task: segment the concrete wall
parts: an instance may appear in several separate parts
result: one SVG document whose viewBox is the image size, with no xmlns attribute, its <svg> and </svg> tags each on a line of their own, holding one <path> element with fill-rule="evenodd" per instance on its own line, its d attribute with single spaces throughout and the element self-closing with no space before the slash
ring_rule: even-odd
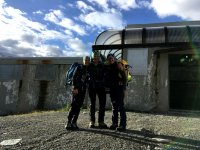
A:
<svg viewBox="0 0 200 150">
<path fill-rule="evenodd" d="M 133 49 L 127 49 L 125 54 L 124 52 L 124 59 L 127 59 L 129 63 L 133 68 L 133 73 L 132 80 L 128 85 L 128 93 L 126 97 L 125 98 L 125 106 L 127 110 L 148 111 L 150 111 L 156 108 L 158 104 L 157 89 L 157 79 L 156 75 L 157 67 L 156 69 L 157 58 L 155 54 L 154 56 L 153 51 L 152 51 L 148 49 L 135 49 L 131 48 Z M 140 58 L 139 58 L 137 58 L 138 51 L 141 51 L 139 50 L 144 51 L 140 53 Z M 139 60 L 142 63 L 138 63 L 138 60 L 139 59 Z M 130 50 L 131 52 L 130 54 L 129 52 Z M 135 67 L 135 63 L 137 64 Z M 130 55 L 131 54 L 131 56 L 127 56 Z"/>
<path fill-rule="evenodd" d="M 163 53 L 165 54 L 161 54 L 159 55 L 158 64 L 157 74 L 158 90 L 158 103 L 157 110 L 160 111 L 168 111 L 169 109 L 169 69 L 168 65 L 169 67 L 168 58 L 168 53 Z"/>
<path fill-rule="evenodd" d="M 66 71 L 71 64 L 76 61 L 78 62 L 82 62 L 82 58 L 0 58 L 0 94 L 1 92 L 0 101 L 0 115 L 4 115 L 11 114 L 29 112 L 38 109 L 57 109 L 62 107 L 71 101 L 71 94 L 69 89 L 70 87 L 66 90 L 65 86 L 65 79 Z"/>
<path fill-rule="evenodd" d="M 166 53 L 160 53 L 158 58 L 157 73 L 157 80 L 158 98 L 158 102 L 156 110 L 159 111 L 168 111 L 170 108 L 169 104 L 170 102 L 170 84 L 169 67 L 169 55 L 172 54 L 193 54 L 195 53 L 191 50 L 187 50 L 183 51 L 178 51 Z"/>
<path fill-rule="evenodd" d="M 28 112 L 38 109 L 56 109 L 61 108 L 71 101 L 71 86 L 65 87 L 65 79 L 66 71 L 71 64 L 76 61 L 78 62 L 82 62 L 82 58 L 1 58 L 0 61 L 0 115 L 4 115 L 17 113 Z M 140 58 L 143 62 L 141 63 L 143 68 L 139 69 L 135 71 L 134 65 L 134 61 L 132 61 L 133 65 L 133 74 L 132 81 L 129 82 L 127 95 L 125 98 L 125 106 L 127 110 L 148 111 L 156 110 L 157 111 L 169 111 L 169 90 L 168 55 L 171 53 L 166 53 L 154 54 L 156 49 L 148 49 L 148 53 L 140 55 L 145 58 Z M 129 48 L 123 52 L 124 59 L 130 58 L 134 60 L 132 56 L 128 56 Z M 88 95 L 87 95 L 83 106 L 89 106 L 90 102 Z M 111 108 L 109 93 L 107 96 L 107 109 Z M 183 52 L 173 52 L 176 53 L 191 53 L 191 51 L 185 51 Z M 134 51 L 134 48 L 129 50 Z M 98 107 L 98 100 L 97 102 L 97 109 Z M 136 64 L 139 65 L 138 61 Z"/>
<path fill-rule="evenodd" d="M 125 106 L 128 110 L 147 111 L 162 111 L 164 112 L 169 110 L 170 108 L 169 104 L 170 98 L 169 100 L 170 95 L 169 88 L 170 90 L 169 80 L 170 82 L 169 71 L 169 62 L 168 58 L 169 54 L 193 54 L 192 50 L 179 51 L 171 52 L 164 52 L 160 51 L 160 53 L 153 53 L 157 50 L 159 50 L 159 48 L 155 49 L 156 48 L 152 49 L 148 49 L 148 54 L 147 59 L 144 54 L 143 58 L 139 58 L 145 62 L 147 61 L 147 67 L 144 67 L 144 64 L 141 64 L 141 67 L 146 68 L 147 68 L 146 73 L 146 74 L 137 73 L 133 74 L 133 80 L 129 83 L 128 90 L 128 94 L 125 99 Z M 136 50 L 137 51 L 139 49 L 135 49 L 131 48 L 133 49 L 127 49 L 125 53 L 124 54 L 124 59 L 130 58 L 133 59 L 135 58 L 131 56 L 127 57 L 128 53 L 127 51 L 132 51 Z M 133 60 L 129 61 L 132 62 L 134 66 L 134 62 Z M 136 64 L 140 64 L 137 61 Z M 134 67 L 133 68 L 133 72 L 134 72 Z M 145 72 L 144 70 L 141 72 Z"/>
</svg>

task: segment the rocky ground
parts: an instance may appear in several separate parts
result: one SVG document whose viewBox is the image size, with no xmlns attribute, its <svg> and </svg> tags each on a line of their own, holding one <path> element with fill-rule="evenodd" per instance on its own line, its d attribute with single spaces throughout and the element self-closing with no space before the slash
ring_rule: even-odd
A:
<svg viewBox="0 0 200 150">
<path fill-rule="evenodd" d="M 91 150 L 106 149 L 112 150 L 131 149 L 135 150 L 168 149 L 200 149 L 200 113 L 198 112 L 193 113 L 175 112 L 169 112 L 164 114 L 150 113 L 127 112 L 127 116 L 128 124 L 126 132 L 113 131 L 108 129 L 97 129 L 99 128 L 92 129 L 88 128 L 89 118 L 88 110 L 82 110 L 78 122 L 80 129 L 76 131 L 68 131 L 63 128 L 66 122 L 67 112 L 55 112 L 55 111 L 35 113 L 19 115 L 6 116 L 0 117 L 0 149 L 4 150 L 9 149 L 38 149 L 55 149 L 62 150 L 60 149 Z M 4 140 L 9 140 L 12 139 L 19 139 L 20 142 L 14 145 L 6 145 Z M 111 110 L 106 112 L 105 122 L 109 125 L 111 124 Z"/>
</svg>

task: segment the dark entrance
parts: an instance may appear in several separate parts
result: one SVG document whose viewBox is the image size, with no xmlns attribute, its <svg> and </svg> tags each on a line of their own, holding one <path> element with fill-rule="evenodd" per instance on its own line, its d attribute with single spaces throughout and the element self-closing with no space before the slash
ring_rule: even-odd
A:
<svg viewBox="0 0 200 150">
<path fill-rule="evenodd" d="M 184 54 L 175 54 L 173 55 L 169 55 L 169 68 L 170 88 L 170 108 L 173 109 L 195 110 L 200 110 L 200 56 L 198 55 Z"/>
</svg>

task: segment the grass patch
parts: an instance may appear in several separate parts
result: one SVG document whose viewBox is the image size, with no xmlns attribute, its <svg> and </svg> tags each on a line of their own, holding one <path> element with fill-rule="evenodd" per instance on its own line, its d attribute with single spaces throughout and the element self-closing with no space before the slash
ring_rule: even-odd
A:
<svg viewBox="0 0 200 150">
<path fill-rule="evenodd" d="M 57 111 L 62 112 L 69 111 L 70 109 L 70 104 L 66 103 L 68 104 L 65 104 L 62 108 L 57 110 Z"/>
</svg>

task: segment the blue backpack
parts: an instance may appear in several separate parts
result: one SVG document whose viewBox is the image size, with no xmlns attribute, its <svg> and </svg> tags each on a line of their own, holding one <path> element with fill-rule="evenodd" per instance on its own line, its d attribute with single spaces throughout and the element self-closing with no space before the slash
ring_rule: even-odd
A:
<svg viewBox="0 0 200 150">
<path fill-rule="evenodd" d="M 73 77 L 77 69 L 80 65 L 78 62 L 74 62 L 76 63 L 73 63 L 67 71 L 66 74 L 66 85 L 72 85 L 73 79 Z"/>
</svg>

